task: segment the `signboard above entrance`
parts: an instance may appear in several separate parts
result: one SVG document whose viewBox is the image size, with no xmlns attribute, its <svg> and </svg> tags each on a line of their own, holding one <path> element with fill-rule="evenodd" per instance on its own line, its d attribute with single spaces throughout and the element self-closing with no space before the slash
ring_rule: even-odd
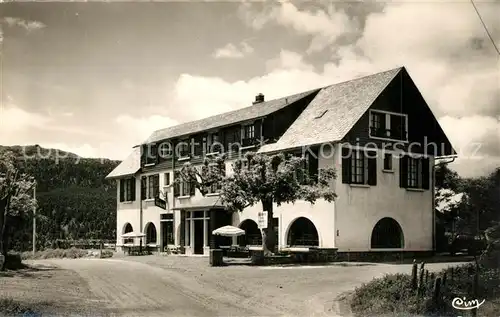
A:
<svg viewBox="0 0 500 317">
<path fill-rule="evenodd" d="M 156 197 L 155 200 L 155 206 L 156 206 L 165 210 L 167 209 L 166 206 L 166 201 L 158 197 Z"/>
<path fill-rule="evenodd" d="M 264 212 L 258 212 L 258 228 L 261 229 L 265 229 L 267 228 L 268 218 L 268 212 L 266 211 L 262 211 Z"/>
</svg>

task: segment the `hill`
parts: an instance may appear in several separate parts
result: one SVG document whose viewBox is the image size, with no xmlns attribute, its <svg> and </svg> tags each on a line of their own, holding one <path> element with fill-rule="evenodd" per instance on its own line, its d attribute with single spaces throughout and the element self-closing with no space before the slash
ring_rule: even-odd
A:
<svg viewBox="0 0 500 317">
<path fill-rule="evenodd" d="M 34 176 L 38 184 L 36 193 L 38 202 L 37 243 L 38 248 L 51 246 L 58 239 L 114 239 L 116 228 L 116 182 L 105 180 L 106 175 L 110 173 L 120 162 L 106 159 L 81 158 L 76 154 L 55 149 L 47 149 L 34 145 L 32 146 L 0 146 L 0 151 L 12 151 L 18 158 L 18 167 L 21 171 Z M 32 232 L 32 217 L 30 213 L 20 225 L 13 240 L 13 248 L 19 250 L 31 250 Z"/>
</svg>

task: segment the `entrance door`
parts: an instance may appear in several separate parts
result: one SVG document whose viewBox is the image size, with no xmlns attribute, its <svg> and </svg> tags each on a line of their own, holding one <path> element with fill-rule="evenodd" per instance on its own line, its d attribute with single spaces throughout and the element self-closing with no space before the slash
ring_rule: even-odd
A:
<svg viewBox="0 0 500 317">
<path fill-rule="evenodd" d="M 197 254 L 203 254 L 204 233 L 204 231 L 203 220 L 194 220 L 194 253 Z"/>
</svg>

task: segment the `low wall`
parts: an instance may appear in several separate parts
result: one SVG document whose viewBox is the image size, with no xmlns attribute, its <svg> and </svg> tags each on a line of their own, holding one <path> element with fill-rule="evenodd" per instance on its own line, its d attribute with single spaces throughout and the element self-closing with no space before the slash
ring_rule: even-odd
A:
<svg viewBox="0 0 500 317">
<path fill-rule="evenodd" d="M 408 261 L 414 259 L 431 257 L 433 255 L 433 251 L 397 251 L 393 252 L 389 251 L 385 251 L 381 252 L 337 252 L 334 262 L 347 262 L 351 261 L 356 262 L 402 262 L 406 260 Z"/>
</svg>

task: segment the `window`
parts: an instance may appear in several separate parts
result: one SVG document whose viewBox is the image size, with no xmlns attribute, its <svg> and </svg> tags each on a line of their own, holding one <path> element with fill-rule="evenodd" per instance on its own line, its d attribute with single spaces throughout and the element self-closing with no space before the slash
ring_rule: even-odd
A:
<svg viewBox="0 0 500 317">
<path fill-rule="evenodd" d="M 371 136 L 383 137 L 387 137 L 386 129 L 385 125 L 386 121 L 386 117 L 385 114 L 376 112 L 371 112 L 371 116 L 370 129 Z"/>
<path fill-rule="evenodd" d="M 158 151 L 157 146 L 156 144 L 149 144 L 144 147 L 144 152 L 143 154 L 145 158 L 145 164 L 156 164 L 157 160 Z"/>
<path fill-rule="evenodd" d="M 174 181 L 178 179 L 180 181 L 174 184 L 174 197 L 185 196 L 191 196 L 195 195 L 195 184 L 188 181 L 185 181 L 182 177 L 180 171 L 175 171 L 174 174 Z"/>
<path fill-rule="evenodd" d="M 222 184 L 223 183 L 220 182 L 212 184 L 208 190 L 208 193 L 217 193 L 221 190 L 222 186 Z M 216 165 L 211 165 L 213 166 L 209 166 L 211 174 L 217 172 L 218 168 Z M 227 174 L 226 173 L 225 166 L 223 166 L 221 171 L 219 171 L 222 178 L 223 177 Z"/>
<path fill-rule="evenodd" d="M 243 138 L 246 139 L 251 139 L 255 138 L 255 128 L 253 124 L 249 124 L 244 126 L 244 133 Z"/>
<path fill-rule="evenodd" d="M 159 174 L 154 174 L 156 175 L 152 175 L 148 176 L 148 190 L 147 188 L 148 193 L 147 195 L 148 199 L 152 199 L 159 196 Z"/>
<path fill-rule="evenodd" d="M 184 139 L 186 140 L 181 140 L 179 144 L 178 143 L 179 155 L 180 158 L 189 157 L 190 151 L 190 144 L 188 139 Z"/>
<path fill-rule="evenodd" d="M 129 179 L 124 179 L 120 180 L 120 202 L 124 202 L 135 201 L 135 178 L 131 178 Z"/>
<path fill-rule="evenodd" d="M 162 158 L 168 158 L 172 156 L 173 152 L 172 146 L 171 143 L 167 142 L 168 143 L 162 143 L 159 148 L 158 151 L 159 156 Z"/>
<path fill-rule="evenodd" d="M 398 140 L 407 141 L 407 116 L 403 114 L 392 113 L 374 110 L 370 110 L 370 127 L 369 131 L 370 137 Z"/>
<path fill-rule="evenodd" d="M 392 170 L 392 154 L 388 153 L 385 153 L 384 156 L 384 170 L 386 170 L 388 171 Z"/>
<path fill-rule="evenodd" d="M 400 187 L 404 188 L 425 189 L 429 189 L 430 185 L 430 162 L 428 158 L 420 157 L 412 157 L 408 155 L 403 155 L 400 160 Z"/>
<path fill-rule="evenodd" d="M 377 169 L 376 171 L 377 152 L 359 149 L 342 148 L 342 183 L 351 184 L 370 185 L 375 186 L 377 182 Z"/>
<path fill-rule="evenodd" d="M 206 153 L 216 153 L 221 151 L 221 147 L 220 140 L 219 136 L 217 132 L 212 132 L 214 133 L 209 133 L 206 140 Z"/>
</svg>

